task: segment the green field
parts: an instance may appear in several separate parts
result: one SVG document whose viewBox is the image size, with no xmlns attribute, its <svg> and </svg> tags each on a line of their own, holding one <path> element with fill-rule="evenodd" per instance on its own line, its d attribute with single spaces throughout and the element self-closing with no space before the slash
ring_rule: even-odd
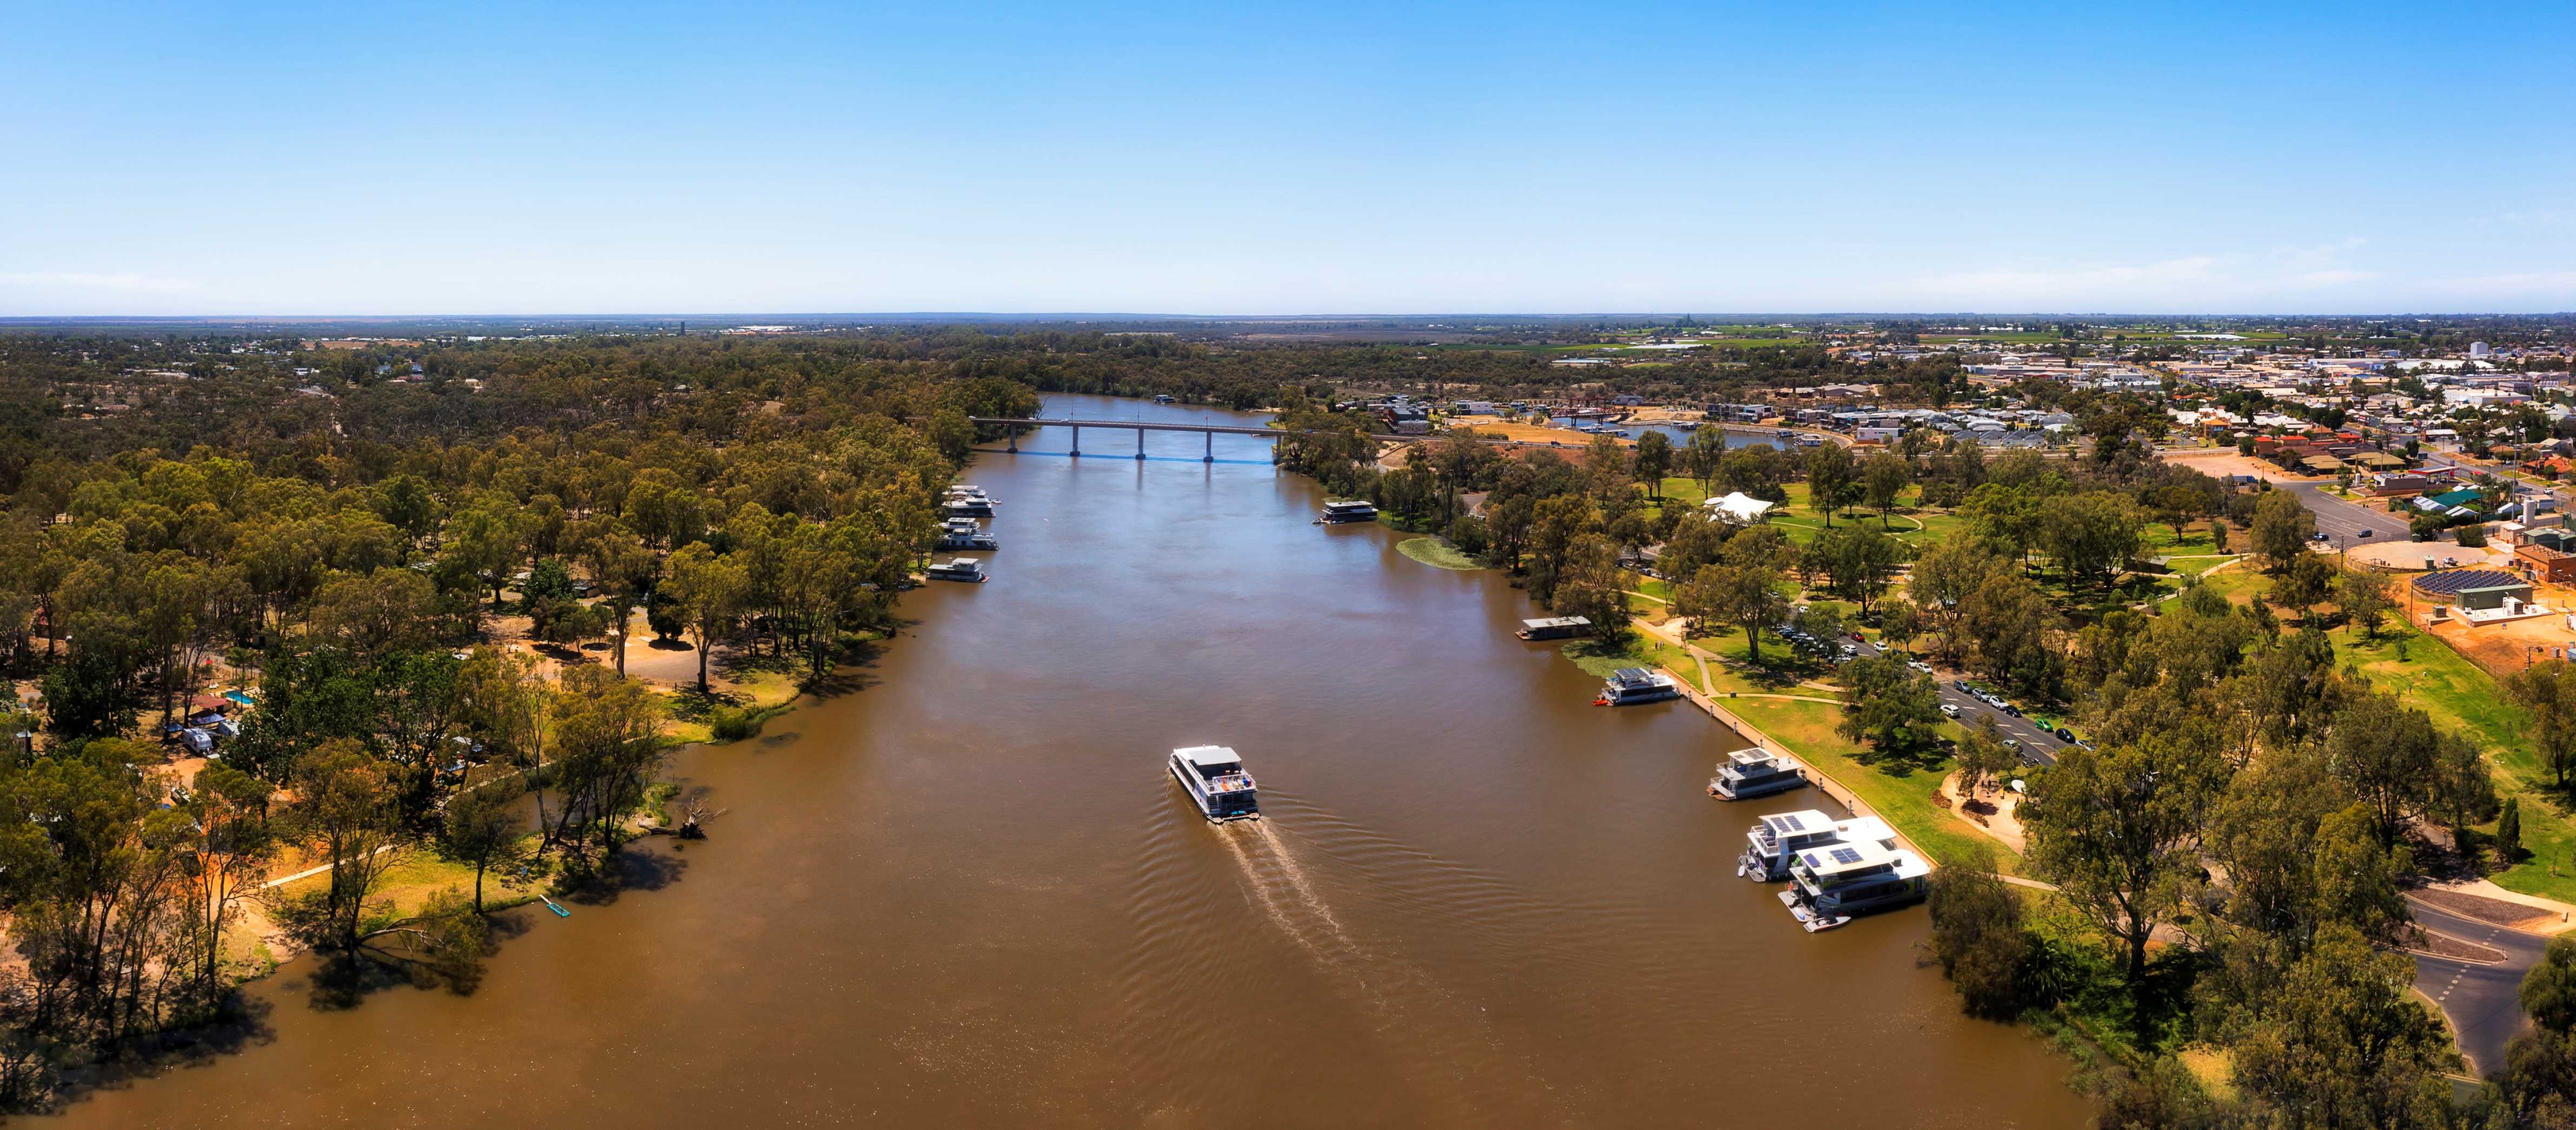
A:
<svg viewBox="0 0 2576 1130">
<path fill-rule="evenodd" d="M 2499 797 L 2521 797 L 2524 862 L 2488 877 L 2509 890 L 2576 902 L 2576 816 L 2565 799 L 2548 788 L 2548 772 L 2531 740 L 2529 716 L 2507 699 L 2496 679 L 2441 641 L 2401 625 L 2385 630 L 2375 643 L 2353 628 L 2330 631 L 2340 666 L 2358 671 L 2375 686 L 2426 712 L 2440 728 L 2469 736 L 2485 751 L 2493 766 Z M 2268 592 L 2272 579 L 2251 566 L 2238 566 L 2202 582 L 2241 604 Z M 2492 823 L 2479 829 L 2492 834 Z"/>
<path fill-rule="evenodd" d="M 2576 823 L 2565 800 L 2549 788 L 2549 772 L 2530 739 L 2529 715 L 2509 701 L 2495 679 L 2437 639 L 2399 629 L 2372 643 L 2350 628 L 2332 632 L 2340 662 L 2359 671 L 2375 685 L 2426 711 L 2441 728 L 2466 734 L 2479 744 L 2494 765 L 2498 797 L 2521 797 L 2524 862 L 2488 877 L 2511 890 L 2576 902 Z"/>
<path fill-rule="evenodd" d="M 1880 816 L 1941 863 L 1966 858 L 1977 845 L 1994 851 L 2001 871 L 2018 874 L 2020 860 L 2003 845 L 1975 831 L 1936 803 L 1940 782 L 1948 774 L 1947 759 L 1928 762 L 1886 760 L 1836 734 L 1842 707 L 1824 703 L 1764 698 L 1725 699 L 1724 706 L 1789 749 L 1795 755 L 1859 795 Z"/>
<path fill-rule="evenodd" d="M 1891 518 L 1883 518 L 1875 510 L 1858 509 L 1833 517 L 1835 528 L 1855 524 L 1883 530 L 1909 544 L 1926 544 L 1942 540 L 1963 523 L 1956 515 L 1943 511 L 1924 510 L 1901 499 Z M 1825 532 L 1825 519 L 1812 507 L 1807 483 L 1786 484 L 1787 501 L 1773 507 L 1765 517 L 1772 524 L 1781 527 L 1792 543 L 1803 546 Z M 1663 480 L 1660 491 L 1667 505 L 1701 506 L 1710 495 L 1695 479 L 1670 477 Z M 1908 496 L 1919 500 L 1919 489 Z"/>
<path fill-rule="evenodd" d="M 1478 563 L 1442 538 L 1433 536 L 1422 536 L 1404 540 L 1397 545 L 1398 551 L 1409 559 L 1439 568 L 1458 571 L 1470 571 L 1482 568 Z"/>
</svg>

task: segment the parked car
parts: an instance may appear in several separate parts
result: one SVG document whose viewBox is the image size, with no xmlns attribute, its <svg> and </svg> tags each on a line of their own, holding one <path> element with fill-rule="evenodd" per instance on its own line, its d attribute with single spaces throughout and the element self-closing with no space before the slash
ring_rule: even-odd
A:
<svg viewBox="0 0 2576 1130">
<path fill-rule="evenodd" d="M 1944 716 L 1954 719 L 1958 718 L 1961 712 L 1959 707 L 1955 704 L 1943 703 L 1939 709 Z"/>
<path fill-rule="evenodd" d="M 2076 735 L 2068 728 L 2060 727 L 2055 732 L 2055 736 L 2059 738 L 2062 742 L 2073 743 L 2076 741 Z"/>
<path fill-rule="evenodd" d="M 2368 528 L 2361 529 L 2357 536 L 2360 539 L 2367 539 L 2373 537 L 2375 530 Z"/>
</svg>

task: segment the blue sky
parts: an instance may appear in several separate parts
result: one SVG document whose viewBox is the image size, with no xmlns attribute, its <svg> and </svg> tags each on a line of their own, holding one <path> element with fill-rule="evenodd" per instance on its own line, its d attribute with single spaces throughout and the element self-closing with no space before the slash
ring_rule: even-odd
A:
<svg viewBox="0 0 2576 1130">
<path fill-rule="evenodd" d="M 1099 4 L 146 5 L 0 2 L 0 315 L 905 311 L 1261 313 L 1932 310 L 2182 312 L 2560 311 L 2576 299 L 2576 4 L 2059 5 Z"/>
</svg>

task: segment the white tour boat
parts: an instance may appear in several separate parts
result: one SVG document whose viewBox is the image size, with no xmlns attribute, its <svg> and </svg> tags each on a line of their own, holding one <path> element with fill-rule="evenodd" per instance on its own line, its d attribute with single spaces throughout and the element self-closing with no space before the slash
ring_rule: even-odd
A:
<svg viewBox="0 0 2576 1130">
<path fill-rule="evenodd" d="M 1171 752 L 1169 766 L 1172 773 L 1209 821 L 1220 823 L 1238 819 L 1255 819 L 1259 818 L 1257 792 L 1253 778 L 1244 770 L 1239 757 L 1231 748 L 1211 745 L 1180 748 Z"/>
</svg>

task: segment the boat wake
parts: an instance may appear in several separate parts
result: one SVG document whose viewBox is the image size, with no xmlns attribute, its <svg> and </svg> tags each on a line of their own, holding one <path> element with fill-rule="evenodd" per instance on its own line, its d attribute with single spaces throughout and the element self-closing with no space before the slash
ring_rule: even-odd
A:
<svg viewBox="0 0 2576 1130">
<path fill-rule="evenodd" d="M 1255 901 L 1272 923 L 1309 953 L 1333 965 L 1359 956 L 1359 949 L 1318 892 L 1303 866 L 1266 820 L 1233 822 L 1211 826 L 1234 859 Z"/>
<path fill-rule="evenodd" d="M 1133 1023 L 1123 1026 L 1120 1057 L 1150 1104 L 1140 1115 L 1187 1121 L 1225 1110 L 1234 1097 L 1219 1066 L 1259 1060 L 1263 1039 L 1328 1032 L 1360 1042 L 1348 1049 L 1350 1069 L 1397 1078 L 1403 1119 L 1425 1124 L 1468 1125 L 1555 1121 L 1563 1106 L 1532 1046 L 1508 1036 L 1481 1002 L 1442 982 L 1411 955 L 1403 922 L 1379 924 L 1375 917 L 1392 910 L 1476 949 L 1526 936 L 1531 911 L 1506 884 L 1473 875 L 1274 790 L 1264 796 L 1265 818 L 1216 824 L 1175 818 L 1167 795 L 1149 818 L 1130 905 L 1141 930 L 1120 974 Z M 1252 1018 L 1210 1004 L 1242 996 L 1247 977 L 1294 985 L 1295 1011 Z M 1274 940 L 1285 965 L 1215 940 L 1245 928 Z M 1464 906 L 1442 899 L 1464 888 Z M 1392 937 L 1375 936 L 1381 924 L 1398 930 Z"/>
</svg>

